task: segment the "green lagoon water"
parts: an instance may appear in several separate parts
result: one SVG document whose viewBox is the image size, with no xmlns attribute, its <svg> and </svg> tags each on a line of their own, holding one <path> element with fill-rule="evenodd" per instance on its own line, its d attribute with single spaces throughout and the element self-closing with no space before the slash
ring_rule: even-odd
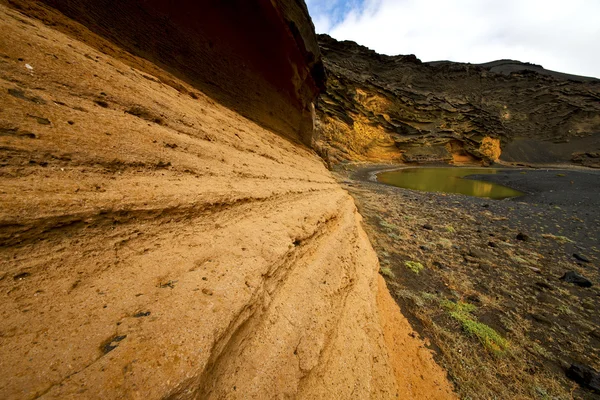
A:
<svg viewBox="0 0 600 400">
<path fill-rule="evenodd" d="M 490 182 L 466 179 L 462 178 L 466 176 L 477 174 L 495 174 L 500 170 L 494 169 L 443 167 L 441 168 L 410 168 L 394 171 L 380 173 L 377 176 L 378 181 L 387 184 L 409 189 L 424 191 L 434 192 L 457 193 L 472 196 L 494 199 L 501 199 L 519 196 L 524 193 L 505 186 Z"/>
</svg>

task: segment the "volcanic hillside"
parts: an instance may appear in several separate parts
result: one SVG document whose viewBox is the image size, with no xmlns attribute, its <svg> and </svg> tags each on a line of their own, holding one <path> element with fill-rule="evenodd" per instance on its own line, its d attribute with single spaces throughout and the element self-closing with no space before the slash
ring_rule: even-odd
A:
<svg viewBox="0 0 600 400">
<path fill-rule="evenodd" d="M 477 65 L 444 61 L 424 63 L 412 55 L 385 56 L 350 41 L 340 42 L 326 35 L 319 35 L 318 39 L 328 77 L 326 93 L 322 94 L 317 104 L 320 139 L 316 148 L 331 163 L 349 159 L 409 162 L 488 163 L 496 161 L 531 163 L 563 163 L 574 162 L 590 166 L 600 166 L 600 80 L 548 71 L 537 65 L 506 60 Z"/>
</svg>

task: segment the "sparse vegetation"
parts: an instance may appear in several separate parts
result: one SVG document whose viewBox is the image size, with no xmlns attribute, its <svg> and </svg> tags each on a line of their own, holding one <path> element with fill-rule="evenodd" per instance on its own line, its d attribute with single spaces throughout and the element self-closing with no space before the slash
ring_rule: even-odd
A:
<svg viewBox="0 0 600 400">
<path fill-rule="evenodd" d="M 564 236 L 559 236 L 551 234 L 542 234 L 541 236 L 544 238 L 548 239 L 552 239 L 555 240 L 560 243 L 575 243 L 574 241 Z"/>
<path fill-rule="evenodd" d="M 424 267 L 420 262 L 410 261 L 406 261 L 405 264 L 406 267 L 410 270 L 416 274 L 419 274 L 424 268 Z"/>
<path fill-rule="evenodd" d="M 407 289 L 397 289 L 395 292 L 396 296 L 403 299 L 407 300 L 411 300 L 417 307 L 422 307 L 425 305 L 423 299 L 415 293 Z"/>
<path fill-rule="evenodd" d="M 492 328 L 487 325 L 477 321 L 476 317 L 472 314 L 477 308 L 473 305 L 468 303 L 460 302 L 455 303 L 451 301 L 446 300 L 442 302 L 442 306 L 448 310 L 451 317 L 460 322 L 464 331 L 468 334 L 476 337 L 482 343 L 485 348 L 493 354 L 499 356 L 503 355 L 508 349 L 509 345 L 508 341 Z"/>
<path fill-rule="evenodd" d="M 380 273 L 386 277 L 391 278 L 395 278 L 395 275 L 391 269 L 392 268 L 385 266 L 387 267 L 381 267 L 380 269 Z"/>
<path fill-rule="evenodd" d="M 380 225 L 385 228 L 391 230 L 397 230 L 400 228 L 395 224 L 390 223 L 383 219 L 380 219 L 379 222 Z"/>
</svg>

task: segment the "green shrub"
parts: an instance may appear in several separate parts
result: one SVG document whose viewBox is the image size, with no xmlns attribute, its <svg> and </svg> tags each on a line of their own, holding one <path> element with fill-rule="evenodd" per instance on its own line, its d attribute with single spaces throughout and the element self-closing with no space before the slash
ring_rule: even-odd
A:
<svg viewBox="0 0 600 400">
<path fill-rule="evenodd" d="M 406 261 L 405 264 L 406 267 L 416 274 L 419 274 L 424 268 L 424 266 L 419 262 L 410 261 Z"/>
</svg>

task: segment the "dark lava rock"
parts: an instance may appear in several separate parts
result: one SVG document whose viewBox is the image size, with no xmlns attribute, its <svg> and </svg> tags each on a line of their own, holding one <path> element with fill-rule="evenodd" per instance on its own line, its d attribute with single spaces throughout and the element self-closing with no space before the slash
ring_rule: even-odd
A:
<svg viewBox="0 0 600 400">
<path fill-rule="evenodd" d="M 599 373 L 591 367 L 579 364 L 573 364 L 566 370 L 566 376 L 579 384 L 583 387 L 593 390 L 600 393 L 600 373 Z"/>
<path fill-rule="evenodd" d="M 560 279 L 568 283 L 571 283 L 581 287 L 590 287 L 592 286 L 592 282 L 588 279 L 580 274 L 574 271 L 567 271 Z"/>
<path fill-rule="evenodd" d="M 423 224 L 423 228 L 427 230 L 433 230 L 433 226 L 429 224 L 425 224 L 424 226 Z"/>
<path fill-rule="evenodd" d="M 529 236 L 521 232 L 516 235 L 516 239 L 519 240 L 523 241 L 527 241 L 529 240 Z"/>
<path fill-rule="evenodd" d="M 586 263 L 588 263 L 591 261 L 588 258 L 582 255 L 575 253 L 574 252 L 573 257 L 579 261 Z"/>
<path fill-rule="evenodd" d="M 466 297 L 466 299 L 469 303 L 476 304 L 481 304 L 481 300 L 479 296 L 474 294 Z"/>
<path fill-rule="evenodd" d="M 148 316 L 152 313 L 149 311 L 145 311 L 147 312 L 139 312 L 135 314 L 134 315 L 135 318 L 139 318 Z"/>
</svg>

